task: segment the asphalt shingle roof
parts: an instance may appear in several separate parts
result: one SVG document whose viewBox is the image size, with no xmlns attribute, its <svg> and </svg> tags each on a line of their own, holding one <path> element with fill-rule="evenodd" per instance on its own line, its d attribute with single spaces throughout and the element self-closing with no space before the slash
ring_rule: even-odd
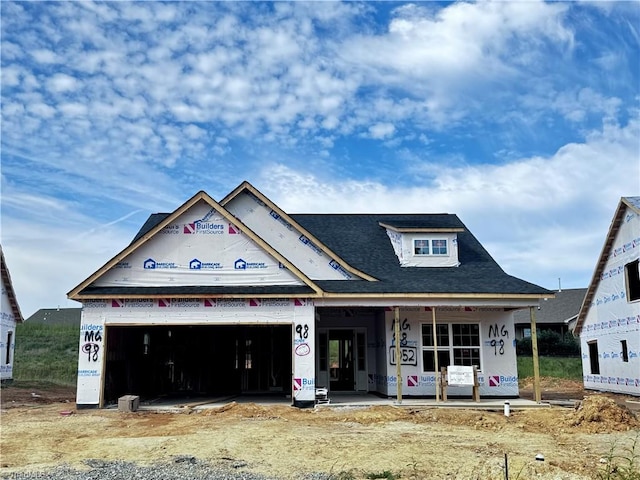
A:
<svg viewBox="0 0 640 480">
<path fill-rule="evenodd" d="M 562 323 L 577 316 L 579 312 L 588 288 L 580 288 L 578 289 L 566 289 L 554 292 L 556 297 L 543 300 L 540 303 L 539 308 L 536 312 L 536 323 Z M 528 310 L 520 310 L 515 312 L 514 317 L 515 323 L 530 323 L 530 314 Z"/>
<path fill-rule="evenodd" d="M 292 218 L 353 267 L 377 278 L 380 282 L 352 281 L 316 281 L 325 291 L 337 293 L 460 293 L 517 294 L 543 294 L 551 292 L 536 285 L 506 274 L 455 214 L 416 215 L 378 214 L 292 214 Z M 463 232 L 457 234 L 460 267 L 401 267 L 385 229 L 378 224 L 381 222 L 387 224 L 419 225 L 432 228 L 464 228 Z"/>
<path fill-rule="evenodd" d="M 80 325 L 82 308 L 57 308 L 55 309 L 40 309 L 24 321 L 30 324 L 63 325 Z"/>
<path fill-rule="evenodd" d="M 363 280 L 315 280 L 316 284 L 328 293 L 363 294 L 403 294 L 408 293 L 447 294 L 552 294 L 548 290 L 505 273 L 455 214 L 291 214 L 292 218 L 352 267 L 380 280 L 374 282 Z M 385 229 L 380 223 L 391 225 L 401 228 L 459 228 L 465 230 L 457 234 L 459 267 L 401 267 Z M 291 287 L 191 287 L 87 287 L 82 293 L 113 295 L 133 293 L 140 294 L 256 294 L 266 293 L 287 295 L 311 293 L 311 289 L 305 286 Z M 167 217 L 169 213 L 158 213 L 150 216 L 135 237 L 134 243 Z M 272 245 L 277 251 L 279 245 Z"/>
</svg>

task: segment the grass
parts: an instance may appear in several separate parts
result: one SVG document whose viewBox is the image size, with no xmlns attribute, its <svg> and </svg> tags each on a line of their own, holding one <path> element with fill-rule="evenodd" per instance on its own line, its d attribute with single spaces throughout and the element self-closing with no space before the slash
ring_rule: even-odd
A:
<svg viewBox="0 0 640 480">
<path fill-rule="evenodd" d="M 77 377 L 77 367 L 80 330 L 79 326 L 31 324 L 25 322 L 17 325 L 13 375 L 14 380 L 20 382 L 46 382 L 62 385 L 75 385 Z"/>
<path fill-rule="evenodd" d="M 616 444 L 612 444 L 610 449 L 604 459 L 604 464 L 597 473 L 597 480 L 640 480 L 640 433 L 631 442 L 629 446 Z"/>
<path fill-rule="evenodd" d="M 551 377 L 572 380 L 582 381 L 583 377 L 582 362 L 580 357 L 539 357 L 540 376 L 545 377 Z M 518 356 L 517 363 L 518 377 L 521 379 L 529 377 L 533 377 L 533 358 L 526 356 Z"/>
</svg>

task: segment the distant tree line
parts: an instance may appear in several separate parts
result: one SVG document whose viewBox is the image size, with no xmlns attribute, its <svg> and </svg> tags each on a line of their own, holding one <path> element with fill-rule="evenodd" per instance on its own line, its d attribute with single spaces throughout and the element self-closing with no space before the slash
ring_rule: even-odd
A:
<svg viewBox="0 0 640 480">
<path fill-rule="evenodd" d="M 549 330 L 537 330 L 538 356 L 545 356 L 570 357 L 579 357 L 581 353 L 580 343 L 572 334 L 568 333 L 564 336 L 556 332 Z M 517 355 L 526 356 L 532 355 L 532 347 L 531 336 L 517 340 L 516 347 Z"/>
</svg>

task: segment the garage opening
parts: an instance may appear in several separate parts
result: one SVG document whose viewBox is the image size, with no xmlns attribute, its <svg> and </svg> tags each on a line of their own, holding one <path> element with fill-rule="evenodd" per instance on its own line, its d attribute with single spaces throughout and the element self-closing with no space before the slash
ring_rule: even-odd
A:
<svg viewBox="0 0 640 480">
<path fill-rule="evenodd" d="M 104 393 L 104 403 L 116 402 L 120 396 L 128 394 L 139 395 L 144 401 L 167 396 L 210 396 L 248 394 L 258 394 L 291 395 L 292 350 L 291 325 L 277 326 L 152 326 L 148 327 L 130 326 L 123 327 L 111 326 L 106 329 L 106 363 Z"/>
</svg>

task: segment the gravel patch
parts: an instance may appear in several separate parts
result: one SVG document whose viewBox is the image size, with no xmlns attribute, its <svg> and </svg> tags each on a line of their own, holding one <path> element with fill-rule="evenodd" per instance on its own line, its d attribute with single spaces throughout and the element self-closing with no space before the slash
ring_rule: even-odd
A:
<svg viewBox="0 0 640 480">
<path fill-rule="evenodd" d="M 195 456 L 175 456 L 171 462 L 160 462 L 149 465 L 139 465 L 134 463 L 119 461 L 107 461 L 96 459 L 88 459 L 83 462 L 87 469 L 77 469 L 62 465 L 45 471 L 21 472 L 0 475 L 0 479 L 13 480 L 40 480 L 44 479 L 57 480 L 182 480 L 190 479 L 195 480 L 277 480 L 277 478 L 243 470 L 248 464 L 244 461 L 230 459 L 219 464 L 213 464 L 198 460 Z M 333 475 L 317 472 L 299 476 L 300 480 L 330 480 Z"/>
</svg>

